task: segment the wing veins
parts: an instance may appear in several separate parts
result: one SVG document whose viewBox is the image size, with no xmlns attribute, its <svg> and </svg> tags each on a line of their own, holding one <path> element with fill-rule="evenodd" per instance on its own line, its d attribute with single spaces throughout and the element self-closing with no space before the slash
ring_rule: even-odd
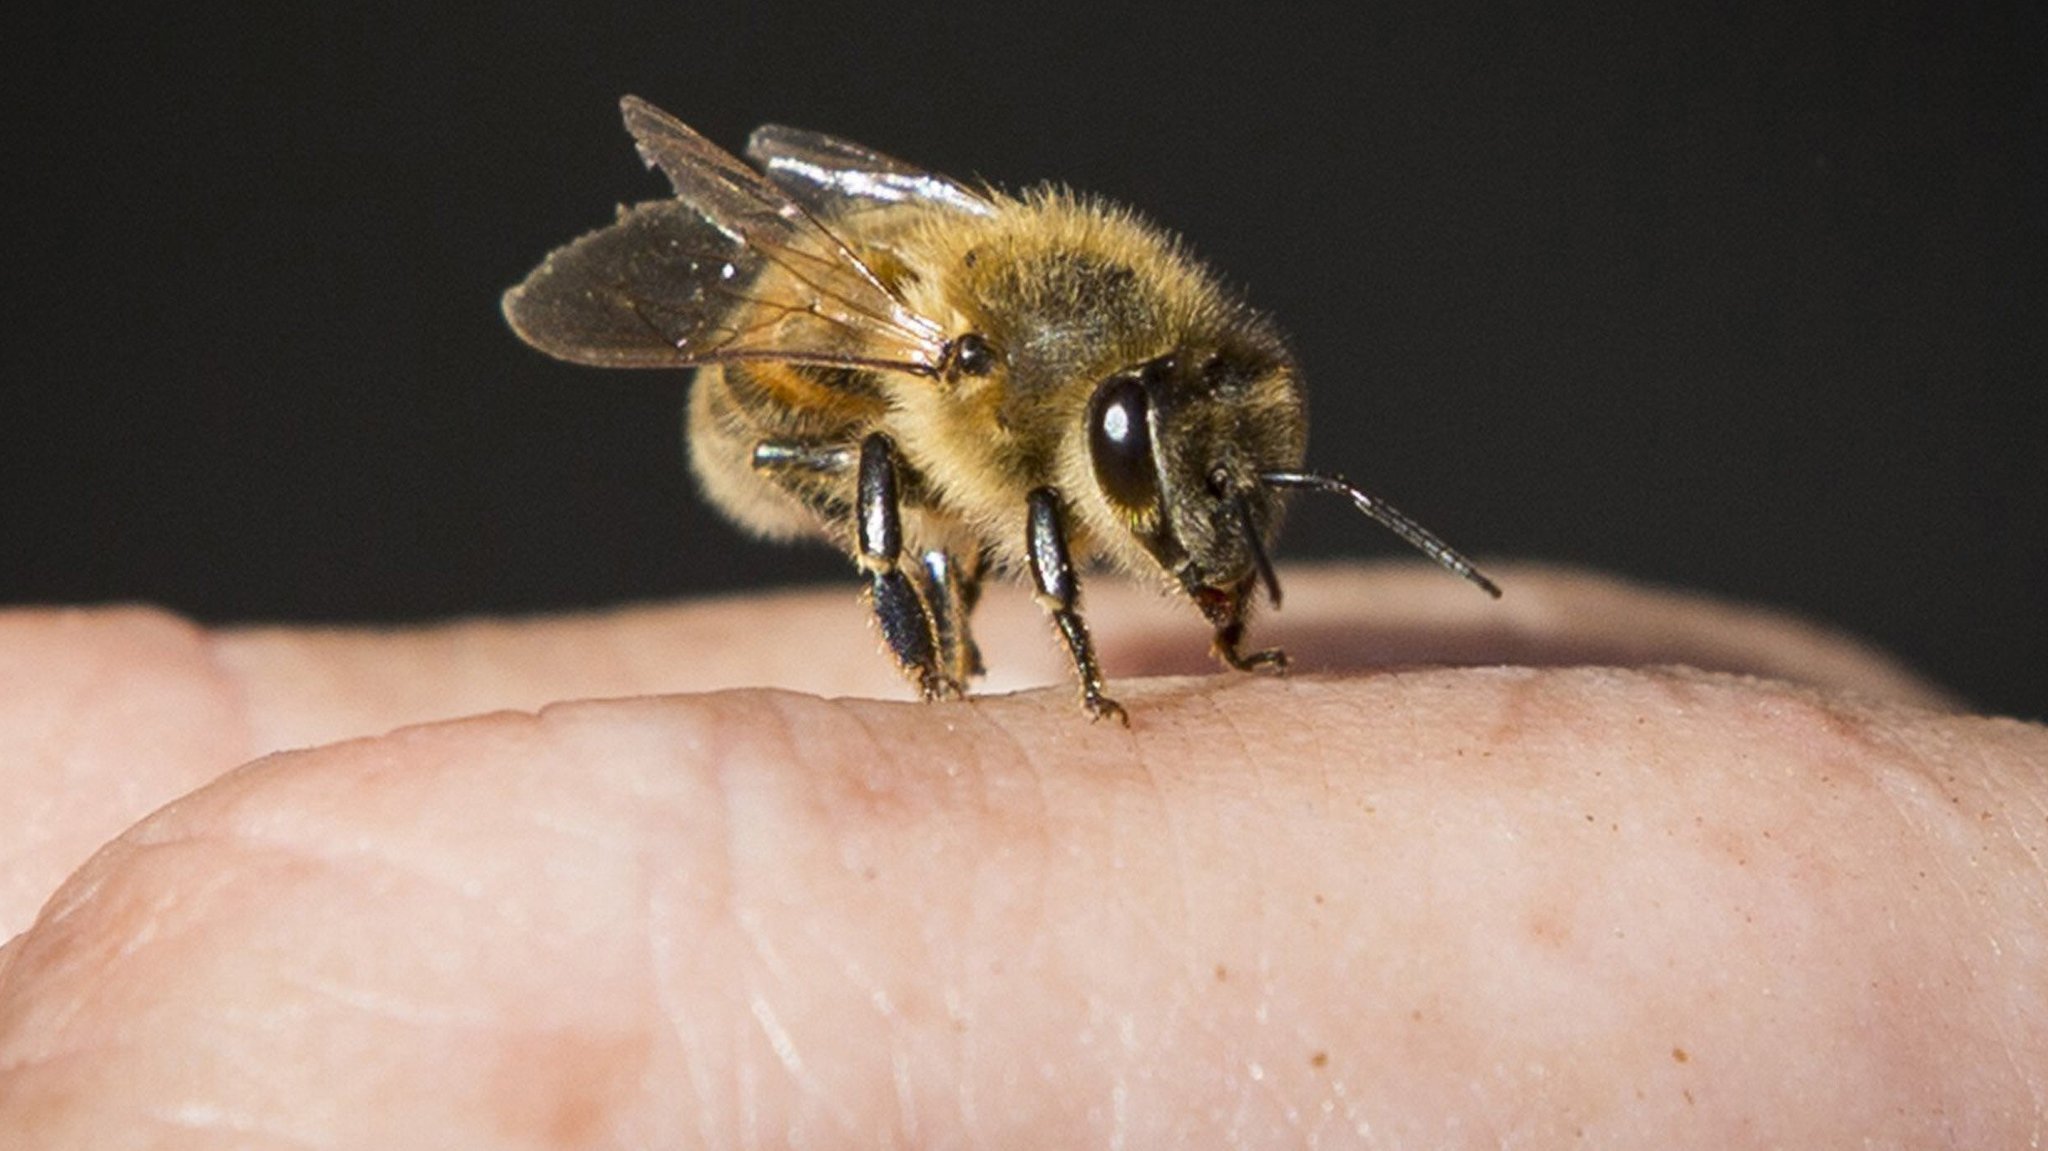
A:
<svg viewBox="0 0 2048 1151">
<path fill-rule="evenodd" d="M 614 222 L 558 248 L 503 300 L 512 327 L 531 344 L 562 359 L 609 366 L 678 367 L 733 361 L 788 361 L 936 374 L 947 344 L 944 327 L 913 310 L 853 249 L 768 179 L 665 114 L 629 96 L 621 107 L 644 160 L 667 176 L 677 196 L 623 208 Z"/>
<path fill-rule="evenodd" d="M 807 287 L 922 343 L 939 342 L 940 327 L 915 313 L 856 253 L 774 184 L 669 115 L 630 95 L 621 102 L 629 130 L 635 137 L 644 160 L 665 173 L 677 195 L 728 236 L 786 268 Z M 790 261 L 800 255 L 827 271 L 829 278 L 851 276 L 881 297 L 879 304 L 862 303 L 843 287 L 826 287 L 816 278 L 800 275 Z M 764 224 L 751 229 L 743 225 L 750 218 Z"/>
</svg>

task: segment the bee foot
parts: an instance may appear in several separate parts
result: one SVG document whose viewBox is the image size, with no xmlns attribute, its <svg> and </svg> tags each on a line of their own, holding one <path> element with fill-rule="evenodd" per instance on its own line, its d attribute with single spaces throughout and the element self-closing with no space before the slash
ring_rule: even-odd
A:
<svg viewBox="0 0 2048 1151">
<path fill-rule="evenodd" d="M 1124 708 L 1113 699 L 1091 692 L 1083 696 L 1083 705 L 1090 715 L 1091 722 L 1095 722 L 1111 717 L 1127 729 L 1130 725 L 1129 717 Z"/>
<path fill-rule="evenodd" d="M 1279 649 L 1266 649 L 1255 653 L 1245 661 L 1245 670 L 1279 675 L 1285 674 L 1290 665 L 1290 660 L 1286 653 Z"/>
<path fill-rule="evenodd" d="M 1264 649 L 1246 655 L 1238 652 L 1234 646 L 1218 645 L 1215 651 L 1217 658 L 1233 670 L 1244 672 L 1256 672 L 1272 674 L 1284 674 L 1290 665 L 1290 659 L 1282 649 Z"/>
<path fill-rule="evenodd" d="M 966 689 L 961 682 L 949 676 L 938 674 L 925 674 L 919 678 L 919 689 L 922 699 L 928 703 L 942 699 L 963 699 L 967 697 Z"/>
</svg>

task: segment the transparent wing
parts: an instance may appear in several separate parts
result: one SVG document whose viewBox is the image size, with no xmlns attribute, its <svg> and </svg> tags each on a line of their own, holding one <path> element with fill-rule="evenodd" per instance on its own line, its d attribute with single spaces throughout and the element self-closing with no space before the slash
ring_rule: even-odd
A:
<svg viewBox="0 0 2048 1151">
<path fill-rule="evenodd" d="M 985 195 L 950 178 L 930 172 L 852 142 L 829 135 L 777 125 L 766 125 L 753 132 L 745 151 L 772 182 L 814 214 L 837 218 L 856 212 L 908 202 L 929 204 L 972 215 L 990 215 L 995 207 Z"/>
<path fill-rule="evenodd" d="M 616 222 L 559 248 L 502 300 L 513 330 L 538 349 L 563 359 L 602 366 L 669 367 L 742 360 L 773 360 L 934 373 L 943 359 L 946 339 L 939 326 L 912 311 L 852 251 L 777 187 L 670 116 L 630 96 L 621 107 L 644 160 L 669 176 L 677 198 L 623 208 Z"/>
</svg>

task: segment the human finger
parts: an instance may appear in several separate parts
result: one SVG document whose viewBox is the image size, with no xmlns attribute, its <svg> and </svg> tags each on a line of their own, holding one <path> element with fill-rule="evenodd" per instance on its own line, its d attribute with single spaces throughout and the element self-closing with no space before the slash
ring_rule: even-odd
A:
<svg viewBox="0 0 2048 1151">
<path fill-rule="evenodd" d="M 0 1125 L 33 1114 L 57 1140 L 97 1146 L 148 1133 L 394 1147 L 470 1142 L 728 1144 L 1303 1142 L 1310 1139 L 1475 1144 L 1579 1138 L 1626 1144 L 2010 1143 L 2039 1120 L 2042 944 L 2040 728 L 1835 700 L 1768 682 L 1697 673 L 1494 669 L 1286 679 L 1213 678 L 1133 684 L 1134 730 L 1076 721 L 1064 692 L 1037 692 L 944 708 L 747 691 L 575 705 L 443 724 L 271 759 L 225 778 L 143 823 L 68 884 L 0 972 Z"/>
</svg>

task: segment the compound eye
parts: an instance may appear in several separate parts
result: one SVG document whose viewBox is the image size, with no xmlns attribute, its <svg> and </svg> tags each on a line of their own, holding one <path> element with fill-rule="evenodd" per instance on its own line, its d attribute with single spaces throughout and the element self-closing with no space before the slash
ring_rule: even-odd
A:
<svg viewBox="0 0 2048 1151">
<path fill-rule="evenodd" d="M 1097 482 L 1114 503 L 1133 511 L 1151 508 L 1159 498 L 1158 479 L 1152 449 L 1149 394 L 1135 376 L 1114 376 L 1099 386 L 1091 403 L 1089 418 L 1090 451 Z"/>
<path fill-rule="evenodd" d="M 995 366 L 995 353 L 985 337 L 974 331 L 959 336 L 951 349 L 952 370 L 960 376 L 973 377 L 983 377 L 992 373 Z"/>
</svg>

